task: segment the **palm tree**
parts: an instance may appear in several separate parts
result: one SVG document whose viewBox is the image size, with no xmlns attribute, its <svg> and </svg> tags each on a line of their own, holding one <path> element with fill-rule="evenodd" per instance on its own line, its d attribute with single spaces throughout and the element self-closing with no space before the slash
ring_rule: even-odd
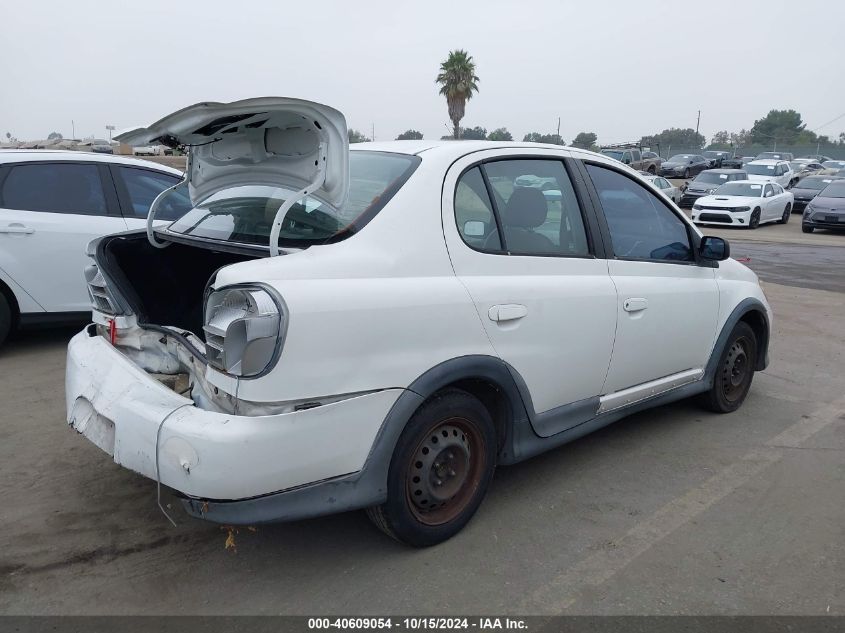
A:
<svg viewBox="0 0 845 633">
<path fill-rule="evenodd" d="M 453 124 L 454 138 L 459 140 L 460 134 L 460 122 L 464 115 L 466 102 L 478 91 L 477 83 L 479 79 L 475 74 L 475 65 L 471 56 L 464 50 L 450 51 L 446 60 L 440 66 L 440 72 L 436 79 L 436 83 L 440 84 L 440 94 L 445 96 L 447 101 L 449 117 Z"/>
</svg>

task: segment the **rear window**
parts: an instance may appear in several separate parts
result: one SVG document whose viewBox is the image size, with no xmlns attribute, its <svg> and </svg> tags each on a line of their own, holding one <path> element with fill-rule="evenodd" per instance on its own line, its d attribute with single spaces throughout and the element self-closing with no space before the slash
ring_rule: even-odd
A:
<svg viewBox="0 0 845 633">
<path fill-rule="evenodd" d="M 421 160 L 415 156 L 381 152 L 355 151 L 350 153 L 350 189 L 348 199 L 342 209 L 336 210 L 312 197 L 306 197 L 289 210 L 284 219 L 279 241 L 282 246 L 302 246 L 337 241 L 355 233 L 370 221 L 408 179 Z M 288 189 L 263 186 L 238 186 L 218 192 L 167 227 L 169 231 L 191 236 L 254 245 L 268 246 L 273 221 L 278 210 L 292 192 Z"/>
</svg>

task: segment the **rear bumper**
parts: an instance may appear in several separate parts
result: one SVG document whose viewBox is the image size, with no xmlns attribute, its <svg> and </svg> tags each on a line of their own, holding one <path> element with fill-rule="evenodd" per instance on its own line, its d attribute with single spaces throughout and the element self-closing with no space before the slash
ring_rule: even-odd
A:
<svg viewBox="0 0 845 633">
<path fill-rule="evenodd" d="M 293 498 L 302 498 L 303 491 L 319 483 L 351 476 L 363 468 L 382 423 L 403 390 L 391 389 L 360 395 L 310 409 L 274 415 L 248 417 L 201 409 L 191 400 L 176 393 L 147 374 L 102 337 L 90 335 L 87 328 L 72 339 L 68 349 L 66 376 L 67 423 L 114 458 L 115 462 L 162 484 L 193 500 L 185 505 L 199 516 L 207 500 L 236 501 L 253 507 L 259 500 L 273 494 L 278 506 L 279 492 L 297 491 Z M 330 506 L 323 512 L 312 510 L 296 516 L 277 509 L 287 519 L 333 511 Z"/>
</svg>

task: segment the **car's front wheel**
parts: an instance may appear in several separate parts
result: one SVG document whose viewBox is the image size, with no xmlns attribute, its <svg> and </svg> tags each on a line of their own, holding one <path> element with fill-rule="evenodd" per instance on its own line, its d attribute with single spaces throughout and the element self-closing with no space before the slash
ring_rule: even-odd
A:
<svg viewBox="0 0 845 633">
<path fill-rule="evenodd" d="M 814 229 L 814 227 L 802 224 L 802 232 L 805 233 L 813 233 Z"/>
<path fill-rule="evenodd" d="M 496 461 L 496 434 L 491 415 L 479 400 L 462 390 L 450 389 L 434 396 L 420 407 L 409 421 L 399 438 L 389 466 L 386 503 L 366 510 L 374 524 L 391 537 L 416 547 L 431 546 L 451 538 L 467 524 L 481 503 L 491 480 Z"/>
<path fill-rule="evenodd" d="M 750 229 L 754 229 L 758 228 L 760 222 L 761 216 L 761 210 L 758 208 L 753 211 L 749 221 L 749 225 L 748 225 Z"/>
<path fill-rule="evenodd" d="M 757 355 L 757 339 L 752 329 L 746 322 L 739 322 L 733 329 L 721 354 L 712 386 L 703 396 L 703 403 L 710 410 L 720 413 L 729 413 L 738 409 L 746 397 L 752 382 Z"/>
</svg>

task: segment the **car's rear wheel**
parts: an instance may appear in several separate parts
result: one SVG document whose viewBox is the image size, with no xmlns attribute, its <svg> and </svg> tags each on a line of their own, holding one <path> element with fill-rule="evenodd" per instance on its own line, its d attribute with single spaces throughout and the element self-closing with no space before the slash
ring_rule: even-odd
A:
<svg viewBox="0 0 845 633">
<path fill-rule="evenodd" d="M 790 204 L 787 204 L 781 219 L 779 222 L 781 224 L 787 224 L 790 218 L 792 209 Z"/>
<path fill-rule="evenodd" d="M 684 179 L 689 179 L 690 175 L 690 171 L 689 169 L 685 169 L 683 176 Z"/>
<path fill-rule="evenodd" d="M 758 228 L 760 222 L 761 214 L 761 210 L 758 208 L 753 211 L 749 221 L 749 225 L 748 225 L 750 229 L 754 229 Z"/>
<path fill-rule="evenodd" d="M 4 294 L 0 293 L 0 345 L 2 345 L 11 330 L 12 324 L 12 311 L 8 301 Z"/>
<path fill-rule="evenodd" d="M 647 171 L 651 174 L 654 175 L 656 174 L 656 168 L 652 165 L 651 167 L 650 165 Z"/>
<path fill-rule="evenodd" d="M 721 354 L 712 386 L 703 396 L 703 404 L 710 410 L 720 413 L 727 413 L 737 410 L 744 402 L 752 382 L 757 355 L 757 339 L 752 329 L 746 322 L 739 322 L 732 331 Z"/>
<path fill-rule="evenodd" d="M 451 388 L 433 397 L 414 414 L 399 438 L 389 467 L 386 503 L 366 510 L 375 525 L 395 539 L 417 547 L 431 546 L 451 538 L 469 522 L 483 499 L 493 474 L 496 456 L 496 433 L 490 414 L 481 402 L 466 392 Z"/>
</svg>

